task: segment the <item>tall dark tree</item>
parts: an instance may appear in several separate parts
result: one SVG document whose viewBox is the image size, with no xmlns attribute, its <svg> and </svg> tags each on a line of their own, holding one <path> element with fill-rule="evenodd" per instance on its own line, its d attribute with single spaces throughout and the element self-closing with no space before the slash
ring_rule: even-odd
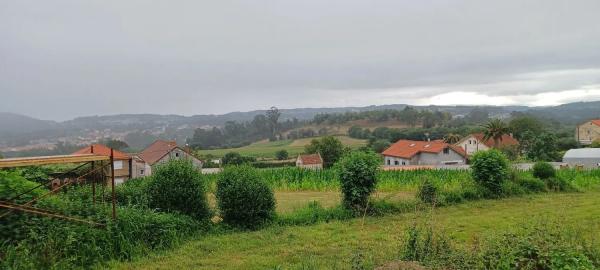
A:
<svg viewBox="0 0 600 270">
<path fill-rule="evenodd" d="M 331 136 L 326 136 L 320 139 L 313 139 L 310 144 L 305 146 L 305 152 L 311 154 L 315 153 L 319 153 L 323 159 L 324 167 L 330 167 L 343 155 L 344 151 L 343 145 L 340 140 L 335 137 Z"/>
<path fill-rule="evenodd" d="M 270 130 L 271 134 L 271 138 L 274 138 L 278 130 L 278 122 L 281 115 L 281 113 L 277 107 L 273 106 L 266 112 L 266 116 Z"/>
<path fill-rule="evenodd" d="M 129 146 L 126 142 L 114 139 L 104 139 L 106 140 L 101 140 L 100 143 L 105 145 L 110 148 L 112 148 L 116 150 L 122 150 L 129 147 Z"/>
<path fill-rule="evenodd" d="M 523 134 L 528 131 L 537 134 L 543 132 L 544 128 L 544 124 L 536 118 L 531 116 L 526 116 L 522 116 L 514 117 L 509 123 L 510 130 L 511 130 L 515 137 L 519 140 L 523 139 Z"/>
</svg>

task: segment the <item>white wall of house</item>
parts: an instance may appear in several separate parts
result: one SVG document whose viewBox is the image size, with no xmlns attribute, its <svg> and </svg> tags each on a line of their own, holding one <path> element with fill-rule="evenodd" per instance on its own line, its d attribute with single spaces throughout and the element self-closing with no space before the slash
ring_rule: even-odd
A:
<svg viewBox="0 0 600 270">
<path fill-rule="evenodd" d="M 489 149 L 489 147 L 484 144 L 471 135 L 471 136 L 467 137 L 462 140 L 457 144 L 455 144 L 465 150 L 465 152 L 469 155 L 471 155 L 476 152 L 482 150 L 484 151 Z"/>
<path fill-rule="evenodd" d="M 411 164 L 411 160 L 398 157 L 389 156 L 385 156 L 384 161 L 384 165 L 389 166 L 399 166 L 414 165 L 416 164 Z"/>
<path fill-rule="evenodd" d="M 450 148 L 447 148 L 447 151 L 442 151 L 438 153 L 428 153 L 422 152 L 417 156 L 419 156 L 417 165 L 438 165 L 461 164 L 465 164 L 465 158 Z"/>
<path fill-rule="evenodd" d="M 158 164 L 170 161 L 168 160 L 181 159 L 187 159 L 191 160 L 194 165 L 199 169 L 203 168 L 202 167 L 202 162 L 196 158 L 179 148 L 174 148 L 173 150 L 164 156 L 154 164 Z"/>
<path fill-rule="evenodd" d="M 446 151 L 442 151 L 438 153 L 430 153 L 422 152 L 414 156 L 410 159 L 403 158 L 390 156 L 384 156 L 384 166 L 396 166 L 419 165 L 438 165 L 461 164 L 465 164 L 465 158 L 450 148 Z"/>
</svg>

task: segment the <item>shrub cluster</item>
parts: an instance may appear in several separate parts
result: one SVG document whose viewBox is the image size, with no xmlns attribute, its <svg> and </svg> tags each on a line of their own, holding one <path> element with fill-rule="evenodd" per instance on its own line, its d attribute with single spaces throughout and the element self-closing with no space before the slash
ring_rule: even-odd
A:
<svg viewBox="0 0 600 270">
<path fill-rule="evenodd" d="M 336 165 L 336 170 L 340 179 L 343 205 L 348 209 L 359 211 L 364 210 L 366 206 L 370 195 L 375 190 L 377 178 L 376 178 L 380 163 L 380 160 L 377 154 L 370 152 L 355 151 L 348 154 L 341 159 Z"/>
<path fill-rule="evenodd" d="M 67 192 L 43 199 L 37 206 L 57 212 L 78 217 L 99 223 L 106 224 L 105 228 L 40 216 L 28 216 L 27 221 L 19 223 L 20 229 L 27 233 L 27 237 L 19 239 L 11 244 L 0 247 L 0 254 L 4 257 L 0 261 L 0 269 L 58 269 L 91 268 L 96 264 L 101 264 L 110 259 L 128 260 L 136 256 L 141 256 L 152 250 L 168 248 L 184 237 L 200 229 L 200 224 L 190 217 L 183 215 L 156 212 L 145 208 L 119 207 L 117 219 L 113 221 L 110 217 L 111 207 L 107 204 L 99 204 L 91 208 L 91 189 L 87 186 L 69 188 Z"/>
<path fill-rule="evenodd" d="M 268 221 L 272 220 L 275 215 L 275 200 L 273 192 L 270 188 L 259 176 L 258 172 L 252 167 L 245 165 L 246 166 L 226 167 L 217 182 L 216 196 L 221 216 L 224 222 L 238 227 L 249 228 L 256 228 Z"/>
<path fill-rule="evenodd" d="M 539 162 L 535 163 L 532 169 L 533 169 L 533 176 L 543 180 L 548 179 L 554 177 L 556 177 L 556 172 L 552 165 L 546 162 Z"/>
<path fill-rule="evenodd" d="M 544 223 L 524 224 L 514 231 L 507 232 L 497 235 L 489 235 L 471 247 L 464 248 L 456 244 L 443 233 L 434 231 L 432 227 L 427 225 L 414 225 L 407 229 L 400 252 L 400 260 L 407 261 L 416 261 L 425 266 L 435 269 L 597 269 L 600 265 L 598 258 L 600 250 L 594 243 L 584 238 L 585 232 L 580 229 L 566 227 L 558 221 L 544 221 Z"/>
<path fill-rule="evenodd" d="M 504 183 L 508 177 L 509 169 L 509 162 L 503 153 L 495 149 L 485 151 L 479 151 L 474 154 L 471 159 L 472 177 L 480 186 L 484 188 L 486 198 L 487 197 L 499 197 L 502 193 Z"/>
<path fill-rule="evenodd" d="M 428 178 L 424 178 L 424 179 L 419 188 L 417 192 L 417 198 L 422 202 L 429 204 L 435 204 L 437 200 L 438 194 L 438 189 L 432 180 Z"/>
<path fill-rule="evenodd" d="M 151 208 L 169 212 L 177 212 L 201 219 L 210 217 L 211 212 L 208 205 L 205 192 L 206 190 L 201 174 L 189 160 L 173 160 L 169 162 L 156 167 L 150 180 L 147 187 L 148 199 L 148 203 Z"/>
</svg>

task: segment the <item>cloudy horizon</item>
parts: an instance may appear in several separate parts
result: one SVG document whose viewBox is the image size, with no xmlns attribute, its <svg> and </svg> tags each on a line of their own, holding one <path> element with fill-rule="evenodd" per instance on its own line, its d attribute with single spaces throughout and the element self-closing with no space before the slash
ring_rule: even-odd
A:
<svg viewBox="0 0 600 270">
<path fill-rule="evenodd" d="M 472 1 L 247 1 L 156 1 L 151 3 L 144 1 L 27 1 L 7 0 L 0 3 L 0 110 L 50 120 L 66 120 L 81 116 L 138 113 L 193 115 L 264 109 L 274 105 L 283 108 L 359 106 L 391 104 L 431 105 L 512 105 L 545 106 L 580 101 L 600 101 L 600 30 L 598 18 L 600 1 L 510 1 L 494 2 Z"/>
</svg>

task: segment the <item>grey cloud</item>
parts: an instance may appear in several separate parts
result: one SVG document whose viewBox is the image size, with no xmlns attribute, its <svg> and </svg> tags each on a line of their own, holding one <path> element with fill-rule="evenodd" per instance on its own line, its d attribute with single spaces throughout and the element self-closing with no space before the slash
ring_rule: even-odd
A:
<svg viewBox="0 0 600 270">
<path fill-rule="evenodd" d="M 472 91 L 492 96 L 514 96 L 575 89 L 599 83 L 600 55 L 600 32 L 597 15 L 600 10 L 600 1 L 346 1 L 116 1 L 27 1 L 7 0 L 0 4 L 0 109 L 46 118 L 63 119 L 82 115 L 144 112 L 189 114 L 220 113 L 237 110 L 248 110 L 276 105 L 284 107 L 359 105 L 411 102 L 452 91 Z"/>
</svg>

